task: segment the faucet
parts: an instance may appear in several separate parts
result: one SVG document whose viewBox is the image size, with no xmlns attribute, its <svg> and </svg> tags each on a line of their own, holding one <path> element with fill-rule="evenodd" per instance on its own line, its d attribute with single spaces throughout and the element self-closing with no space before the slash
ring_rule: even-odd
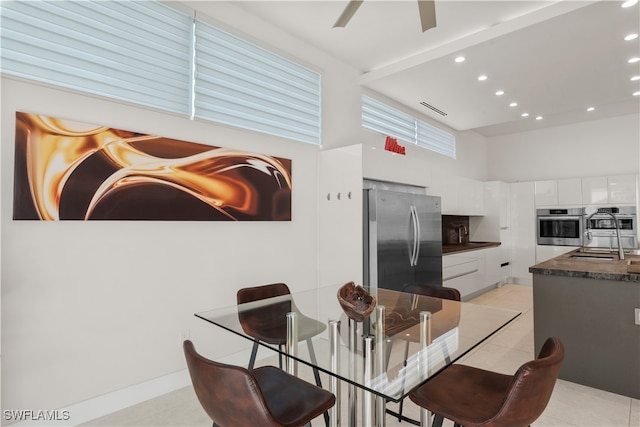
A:
<svg viewBox="0 0 640 427">
<path fill-rule="evenodd" d="M 464 237 L 469 234 L 468 233 L 467 227 L 463 224 L 461 224 L 457 226 L 458 232 L 458 243 L 460 244 L 464 243 Z"/>
<path fill-rule="evenodd" d="M 618 219 L 611 212 L 604 210 L 601 211 L 597 209 L 593 208 L 586 208 L 585 213 L 589 215 L 586 220 L 586 234 L 588 238 L 591 238 L 590 225 L 590 219 L 597 213 L 610 215 L 613 218 L 616 229 L 617 240 L 618 244 L 619 259 L 624 261 L 624 250 L 621 242 L 621 238 Z"/>
</svg>

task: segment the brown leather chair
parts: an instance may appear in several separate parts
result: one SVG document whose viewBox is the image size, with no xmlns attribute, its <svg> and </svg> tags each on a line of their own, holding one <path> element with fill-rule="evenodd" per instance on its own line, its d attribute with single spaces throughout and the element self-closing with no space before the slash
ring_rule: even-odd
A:
<svg viewBox="0 0 640 427">
<path fill-rule="evenodd" d="M 441 425 L 443 417 L 453 421 L 457 425 L 468 427 L 519 427 L 528 426 L 541 415 L 549 401 L 564 357 L 563 345 L 558 338 L 552 337 L 546 340 L 537 358 L 522 365 L 514 375 L 506 375 L 468 366 L 455 364 L 449 367 L 410 394 L 410 400 L 435 414 L 433 426 Z"/>
<path fill-rule="evenodd" d="M 437 285 L 412 283 L 411 284 L 407 284 L 402 288 L 402 292 L 448 300 L 461 301 L 461 295 L 458 289 Z M 399 403 L 397 415 L 390 411 L 389 411 L 392 415 L 396 415 L 399 421 L 406 419 L 403 415 L 404 398 Z M 457 326 L 459 322 L 459 312 L 458 316 L 451 319 L 451 322 L 446 324 L 444 328 L 448 330 L 449 328 Z M 405 365 L 408 357 L 409 341 L 411 340 L 407 340 L 405 350 Z M 446 362 L 450 364 L 450 358 L 446 353 L 446 348 L 444 348 Z"/>
<path fill-rule="evenodd" d="M 213 426 L 231 427 L 236 426 L 270 426 L 299 427 L 303 425 L 311 425 L 310 421 L 330 409 L 335 403 L 335 395 L 272 366 L 261 367 L 254 370 L 249 370 L 242 367 L 224 364 L 209 360 L 198 354 L 192 342 L 188 340 L 182 343 L 190 375 L 195 392 L 202 406 L 213 422 Z"/>
<path fill-rule="evenodd" d="M 299 340 L 306 340 L 312 361 L 315 362 L 315 355 L 311 338 L 323 332 L 326 327 L 323 323 L 305 316 L 299 313 L 292 299 L 286 298 L 261 307 L 239 310 L 239 319 L 244 332 L 255 339 L 248 368 L 253 369 L 258 348 L 258 341 L 262 341 L 279 347 L 282 352 L 282 347 L 286 342 L 287 327 L 286 322 L 286 313 L 293 311 L 298 312 L 298 329 Z M 242 288 L 237 293 L 237 304 L 243 304 L 266 299 L 290 295 L 290 289 L 283 282 L 259 286 Z M 316 376 L 317 385 L 321 387 L 319 376 Z M 282 364 L 280 357 L 280 369 Z"/>
<path fill-rule="evenodd" d="M 279 356 L 279 366 L 282 370 L 282 347 L 286 342 L 287 327 L 286 322 L 286 313 L 293 311 L 298 313 L 298 339 L 306 341 L 312 363 L 317 366 L 315 353 L 311 338 L 323 332 L 326 328 L 325 324 L 316 320 L 303 315 L 295 306 L 291 297 L 277 300 L 267 305 L 248 309 L 239 309 L 238 315 L 242 327 L 246 334 L 255 339 L 247 369 L 253 369 L 260 341 L 279 346 L 280 351 Z M 243 288 L 237 291 L 237 304 L 244 304 L 277 297 L 289 297 L 291 293 L 287 285 L 283 283 L 275 283 Z M 314 377 L 317 386 L 322 387 L 321 379 L 317 368 L 313 368 Z M 328 413 L 324 415 L 326 425 L 329 425 Z"/>
</svg>

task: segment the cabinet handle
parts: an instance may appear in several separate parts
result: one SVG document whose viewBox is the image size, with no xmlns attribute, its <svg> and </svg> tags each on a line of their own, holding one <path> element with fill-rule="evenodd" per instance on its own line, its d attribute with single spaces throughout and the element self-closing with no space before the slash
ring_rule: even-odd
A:
<svg viewBox="0 0 640 427">
<path fill-rule="evenodd" d="M 475 269 L 470 271 L 461 273 L 445 278 L 443 278 L 443 282 L 449 280 L 467 275 L 474 273 L 478 271 L 478 269 Z"/>
</svg>

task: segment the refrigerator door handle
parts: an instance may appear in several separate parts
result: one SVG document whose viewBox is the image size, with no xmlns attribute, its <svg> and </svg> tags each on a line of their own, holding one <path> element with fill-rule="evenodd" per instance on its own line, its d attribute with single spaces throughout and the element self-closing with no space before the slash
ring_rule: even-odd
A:
<svg viewBox="0 0 640 427">
<path fill-rule="evenodd" d="M 418 265 L 420 249 L 421 237 L 420 220 L 419 222 L 418 210 L 416 206 L 414 206 L 414 216 L 416 232 L 415 247 L 414 266 Z"/>
<path fill-rule="evenodd" d="M 410 255 L 410 266 L 417 266 L 417 258 L 419 247 L 419 226 L 417 214 L 417 210 L 415 206 L 411 204 L 410 209 L 410 213 L 413 229 L 413 244 L 412 251 Z"/>
</svg>

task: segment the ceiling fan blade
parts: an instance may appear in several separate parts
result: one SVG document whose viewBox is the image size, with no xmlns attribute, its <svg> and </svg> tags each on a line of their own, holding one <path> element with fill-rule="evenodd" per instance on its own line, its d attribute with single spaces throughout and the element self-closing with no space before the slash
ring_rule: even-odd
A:
<svg viewBox="0 0 640 427">
<path fill-rule="evenodd" d="M 364 0 L 351 0 L 346 7 L 338 19 L 333 26 L 333 28 L 340 27 L 345 27 L 346 25 L 353 16 L 358 9 L 360 7 Z"/>
<path fill-rule="evenodd" d="M 434 0 L 418 0 L 419 13 L 421 22 L 422 30 L 424 32 L 431 28 L 436 27 L 435 2 Z"/>
</svg>

